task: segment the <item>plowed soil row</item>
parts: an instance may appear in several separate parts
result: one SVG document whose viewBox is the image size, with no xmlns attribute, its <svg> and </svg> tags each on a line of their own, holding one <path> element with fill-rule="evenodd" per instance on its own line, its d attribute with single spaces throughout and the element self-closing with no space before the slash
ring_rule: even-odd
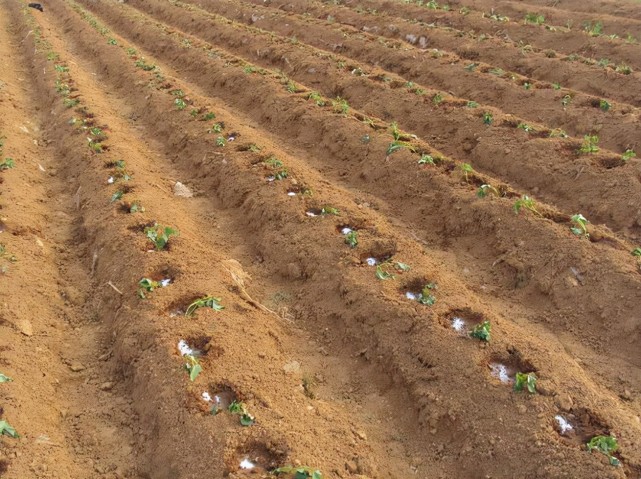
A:
<svg viewBox="0 0 641 479">
<path fill-rule="evenodd" d="M 33 234 L 39 218 L 59 218 L 52 227 L 71 253 L 44 261 L 52 281 L 74 284 L 64 295 L 46 282 L 40 288 L 52 301 L 42 304 L 38 326 L 58 331 L 33 337 L 39 369 L 57 375 L 63 367 L 40 351 L 64 351 L 72 372 L 86 377 L 83 385 L 61 381 L 42 414 L 43 426 L 62 446 L 42 451 L 39 427 L 30 421 L 40 398 L 28 393 L 25 384 L 49 387 L 41 371 L 21 366 L 21 324 L 35 313 L 18 305 L 40 263 L 29 262 L 4 270 L 13 304 L 7 324 L 0 324 L 14 347 L 0 353 L 15 381 L 0 384 L 5 418 L 23 437 L 1 439 L 3 477 L 125 478 L 274 477 L 272 470 L 284 464 L 323 470 L 323 477 L 635 477 L 641 473 L 639 267 L 630 255 L 632 244 L 602 227 L 590 227 L 592 242 L 569 232 L 569 210 L 562 213 L 545 203 L 538 205 L 543 216 L 510 210 L 520 186 L 512 172 L 497 178 L 459 169 L 471 153 L 455 148 L 439 152 L 449 134 L 451 142 L 462 141 L 454 126 L 460 122 L 482 122 L 478 115 L 462 113 L 453 98 L 413 122 L 398 118 L 405 130 L 422 131 L 418 138 L 399 133 L 417 149 L 385 154 L 392 138 L 387 123 L 397 117 L 422 114 L 411 93 L 370 78 L 347 74 L 319 54 L 314 63 L 324 78 L 315 84 L 304 72 L 312 67 L 279 37 L 258 60 L 241 46 L 248 37 L 246 27 L 231 23 L 238 35 L 212 21 L 200 28 L 217 29 L 211 38 L 181 22 L 180 15 L 164 17 L 160 2 L 124 4 L 67 0 L 46 6 L 44 15 L 12 0 L 1 6 L 3 18 L 13 18 L 14 28 L 3 33 L 14 47 L 3 52 L 13 65 L 22 65 L 32 94 L 12 89 L 7 100 L 20 108 L 2 110 L 13 119 L 34 115 L 55 169 L 45 182 L 33 157 L 39 153 L 17 134 L 6 135 L 6 151 L 25 161 L 2 173 L 3 234 L 12 234 L 8 247 L 20 257 L 30 255 L 24 231 Z M 524 150 L 537 141 L 551 161 L 576 162 L 562 146 L 576 142 L 517 136 L 508 126 L 472 127 L 470 135 Z M 512 371 L 536 372 L 538 394 L 514 391 L 492 374 L 491 364 L 502 363 Z M 589 453 L 584 443 L 597 434 L 616 434 L 622 467 L 612 467 L 603 454 Z M 602 168 L 609 151 L 585 161 L 581 175 L 619 175 L 609 177 L 623 183 L 634 162 L 612 169 Z M 225 410 L 214 415 L 206 396 L 241 401 L 251 415 L 251 425 Z M 167 248 L 155 251 L 143 229 L 157 223 L 177 229 Z M 489 319 L 491 342 L 478 341 L 452 328 L 454 318 L 462 318 L 469 327 Z M 615 212 L 610 202 L 599 212 L 613 228 L 632 235 L 636 227 Z M 197 349 L 201 373 L 190 381 L 178 341 Z M 202 308 L 187 318 L 184 311 L 195 298 L 216 296 L 224 309 Z M 140 278 L 169 279 L 169 284 L 138 296 Z M 502 197 L 477 198 L 477 186 L 495 183 Z M 574 434 L 559 434 L 555 415 L 564 415 L 575 426 Z M 344 114 L 331 106 L 331 96 L 348 95 L 351 107 Z M 433 295 L 429 305 L 408 298 L 428 285 Z M 69 403 L 82 410 L 57 422 L 55 412 Z M 270 70 L 285 56 L 295 65 L 282 76 Z M 60 316 L 74 315 L 77 331 L 57 325 Z M 419 152 L 437 158 L 435 166 L 417 166 Z M 324 93 L 325 108 L 307 98 L 312 89 Z M 194 196 L 171 192 L 177 180 L 190 188 Z M 43 194 L 58 195 L 59 201 L 42 203 Z M 36 188 L 24 190 L 18 182 L 35 182 Z M 583 208 L 597 208 L 580 194 Z M 101 430 L 113 421 L 108 441 Z M 441 130 L 432 115 L 451 126 Z M 6 194 L 20 199 L 5 206 Z"/>
<path fill-rule="evenodd" d="M 361 67 L 348 63 L 344 68 L 336 67 L 337 62 L 347 63 L 345 58 L 323 58 L 320 53 L 291 45 L 286 41 L 277 42 L 266 33 L 264 41 L 259 33 L 253 35 L 251 43 L 246 41 L 250 32 L 240 34 L 238 25 L 223 25 L 203 19 L 202 11 L 186 12 L 179 8 L 153 2 L 131 2 L 136 6 L 155 13 L 158 17 L 172 21 L 171 25 L 151 24 L 162 34 L 171 33 L 174 38 L 173 53 L 163 51 L 184 64 L 211 61 L 204 56 L 216 45 L 220 49 L 224 45 L 268 68 L 282 68 L 286 75 L 300 83 L 309 91 L 316 89 L 328 97 L 339 96 L 348 99 L 350 104 L 367 115 L 391 121 L 397 119 L 402 128 L 430 141 L 432 145 L 448 155 L 468 161 L 472 165 L 525 191 L 536 191 L 540 197 L 568 210 L 581 210 L 597 221 L 638 237 L 637 225 L 641 217 L 630 216 L 630 210 L 636 207 L 630 199 L 641 196 L 641 182 L 634 173 L 638 168 L 637 159 L 625 165 L 613 152 L 599 159 L 577 159 L 579 144 L 543 138 L 545 127 L 532 127 L 540 131 L 527 133 L 519 129 L 525 122 L 513 117 L 503 117 L 494 110 L 494 123 L 503 127 L 489 129 L 480 118 L 488 108 L 469 109 L 461 99 L 443 97 L 442 103 L 434 104 L 433 96 L 439 92 L 419 96 L 405 88 L 403 79 L 395 79 L 383 71 L 374 71 L 369 75 L 355 76 L 352 72 Z M 191 36 L 176 37 L 178 25 L 199 34 L 211 43 L 197 46 Z M 590 205 L 579 193 L 589 187 L 598 192 Z M 184 51 L 184 42 L 202 48 L 200 52 Z M 550 182 L 545 170 L 555 170 L 558 181 Z M 263 84 L 259 74 L 242 81 Z M 611 217 L 616 205 L 622 206 L 620 219 Z M 620 196 L 612 194 L 611 181 L 620 186 Z M 156 39 L 151 28 L 145 35 L 150 43 Z M 516 162 L 514 157 L 516 152 L 528 161 Z M 274 89 L 282 92 L 283 85 L 274 85 Z M 279 122 L 278 129 L 282 131 L 286 126 Z M 389 83 L 379 78 L 389 78 Z"/>
</svg>

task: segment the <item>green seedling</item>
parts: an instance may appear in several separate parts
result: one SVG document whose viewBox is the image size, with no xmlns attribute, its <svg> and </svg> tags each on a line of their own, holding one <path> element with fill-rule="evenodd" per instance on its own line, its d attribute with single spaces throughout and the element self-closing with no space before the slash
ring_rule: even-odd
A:
<svg viewBox="0 0 641 479">
<path fill-rule="evenodd" d="M 525 373 L 517 372 L 515 377 L 514 390 L 517 391 L 521 391 L 525 388 L 527 388 L 528 392 L 532 394 L 536 393 L 536 384 L 537 378 L 534 373 Z"/>
<path fill-rule="evenodd" d="M 310 467 L 306 466 L 286 466 L 275 469 L 270 472 L 275 475 L 286 474 L 293 474 L 293 479 L 322 479 L 323 477 L 320 471 Z"/>
<path fill-rule="evenodd" d="M 634 150 L 630 149 L 626 149 L 626 150 L 622 155 L 622 159 L 625 163 L 626 162 L 631 159 L 636 157 L 636 154 Z"/>
<path fill-rule="evenodd" d="M 223 131 L 224 127 L 224 123 L 220 122 L 213 124 L 212 126 L 208 131 L 208 133 L 220 133 Z"/>
<path fill-rule="evenodd" d="M 477 191 L 477 196 L 480 198 L 484 198 L 491 194 L 493 194 L 497 196 L 500 196 L 499 192 L 496 188 L 489 184 L 482 184 Z"/>
<path fill-rule="evenodd" d="M 291 81 L 288 81 L 286 85 L 286 91 L 290 93 L 297 93 L 299 89 L 295 82 Z"/>
<path fill-rule="evenodd" d="M 580 153 L 589 154 L 597 153 L 599 151 L 599 147 L 597 145 L 599 141 L 599 137 L 596 135 L 585 135 L 584 140 L 579 150 Z"/>
<path fill-rule="evenodd" d="M 352 248 L 356 248 L 358 244 L 358 236 L 356 231 L 352 231 L 345 235 L 345 243 L 351 247 Z"/>
<path fill-rule="evenodd" d="M 466 182 L 469 182 L 469 176 L 470 174 L 474 174 L 475 172 L 472 166 L 468 163 L 460 163 L 459 167 L 464 176 Z"/>
<path fill-rule="evenodd" d="M 121 190 L 117 190 L 112 196 L 110 201 L 113 203 L 114 202 L 118 201 L 123 198 L 124 192 Z"/>
<path fill-rule="evenodd" d="M 530 24 L 541 25 L 545 23 L 545 18 L 544 16 L 537 13 L 527 13 L 524 20 L 526 24 Z"/>
<path fill-rule="evenodd" d="M 184 91 L 180 89 L 175 89 L 170 91 L 170 94 L 179 98 L 183 98 L 185 95 Z"/>
<path fill-rule="evenodd" d="M 238 401 L 234 401 L 229 405 L 228 409 L 230 413 L 240 415 L 240 424 L 243 426 L 250 426 L 254 424 L 255 420 L 254 416 L 249 413 L 244 403 Z"/>
<path fill-rule="evenodd" d="M 178 110 L 183 110 L 187 107 L 187 103 L 181 98 L 177 98 L 174 100 L 174 104 Z"/>
<path fill-rule="evenodd" d="M 641 257 L 641 247 L 638 247 L 633 250 L 632 250 L 631 254 L 636 257 Z"/>
<path fill-rule="evenodd" d="M 530 90 L 532 86 L 532 84 L 528 82 L 525 82 L 523 85 L 526 90 Z"/>
<path fill-rule="evenodd" d="M 315 102 L 317 106 L 321 106 L 321 107 L 326 105 L 326 103 L 318 92 L 311 92 L 307 95 L 307 99 L 309 99 Z"/>
<path fill-rule="evenodd" d="M 622 74 L 627 75 L 631 74 L 633 70 L 627 65 L 623 64 L 621 64 L 616 66 L 615 71 Z"/>
<path fill-rule="evenodd" d="M 394 265 L 394 267 L 397 271 L 402 272 L 407 272 L 411 270 L 411 267 L 405 263 L 401 262 L 395 262 Z"/>
<path fill-rule="evenodd" d="M 127 48 L 127 55 L 131 57 L 136 55 L 137 53 L 136 49 L 132 47 L 128 47 L 130 48 Z"/>
<path fill-rule="evenodd" d="M 601 99 L 599 103 L 599 106 L 601 110 L 606 112 L 610 109 L 611 105 L 607 100 L 603 99 Z"/>
<path fill-rule="evenodd" d="M 216 138 L 216 145 L 219 147 L 223 147 L 225 146 L 227 142 L 225 138 L 221 136 L 220 136 Z"/>
<path fill-rule="evenodd" d="M 569 137 L 567 133 L 563 130 L 557 128 L 550 131 L 549 136 L 551 138 L 567 138 Z"/>
<path fill-rule="evenodd" d="M 110 45 L 117 45 L 117 43 L 116 39 L 112 38 L 109 38 L 107 42 Z"/>
<path fill-rule="evenodd" d="M 54 65 L 55 72 L 64 73 L 69 71 L 69 69 L 67 66 L 56 64 L 58 65 Z"/>
<path fill-rule="evenodd" d="M 247 151 L 249 151 L 255 153 L 260 152 L 262 148 L 255 144 L 251 144 L 247 147 Z"/>
<path fill-rule="evenodd" d="M 626 42 L 627 43 L 631 44 L 635 44 L 637 43 L 637 39 L 629 33 L 627 33 L 625 38 Z"/>
<path fill-rule="evenodd" d="M 340 213 L 338 209 L 330 206 L 325 206 L 321 208 L 321 215 L 334 215 L 338 216 Z"/>
<path fill-rule="evenodd" d="M 151 71 L 155 69 L 155 65 L 146 63 L 144 59 L 139 59 L 135 61 L 135 66 L 145 71 Z"/>
<path fill-rule="evenodd" d="M 170 237 L 179 235 L 179 232 L 169 227 L 162 226 L 156 223 L 153 227 L 147 227 L 144 229 L 144 233 L 148 239 L 152 242 L 157 250 L 164 250 L 168 243 L 169 243 Z"/>
<path fill-rule="evenodd" d="M 7 376 L 2 373 L 0 373 L 0 383 L 12 382 L 13 381 L 12 378 L 11 378 Z"/>
<path fill-rule="evenodd" d="M 433 157 L 430 155 L 426 154 L 422 154 L 418 162 L 419 165 L 435 165 L 435 161 Z"/>
<path fill-rule="evenodd" d="M 269 158 L 263 161 L 264 164 L 269 166 L 274 169 L 283 167 L 283 162 L 274 156 L 270 156 Z"/>
<path fill-rule="evenodd" d="M 522 123 L 522 122 L 517 125 L 517 128 L 522 130 L 528 133 L 535 131 L 533 127 L 525 123 Z"/>
<path fill-rule="evenodd" d="M 472 63 L 470 64 L 465 66 L 464 69 L 469 72 L 473 72 L 478 66 L 478 63 Z"/>
<path fill-rule="evenodd" d="M 491 333 L 491 326 L 490 321 L 486 320 L 481 323 L 477 324 L 469 333 L 470 337 L 478 339 L 482 341 L 489 342 Z"/>
<path fill-rule="evenodd" d="M 17 438 L 21 437 L 19 435 L 13 427 L 5 420 L 0 420 L 0 436 L 4 435 L 8 436 L 12 438 Z"/>
<path fill-rule="evenodd" d="M 519 214 L 522 209 L 525 209 L 530 211 L 538 216 L 543 216 L 536 208 L 536 204 L 535 200 L 524 194 L 520 199 L 516 200 L 513 206 L 513 209 L 516 214 Z"/>
<path fill-rule="evenodd" d="M 603 24 L 599 21 L 597 21 L 593 23 L 591 22 L 585 22 L 584 25 L 584 31 L 585 31 L 591 36 L 599 36 L 603 34 Z"/>
<path fill-rule="evenodd" d="M 582 236 L 589 237 L 589 234 L 587 230 L 587 224 L 589 221 L 581 214 L 576 214 L 571 217 L 571 222 L 574 226 L 570 228 L 573 233 L 578 236 Z"/>
<path fill-rule="evenodd" d="M 466 107 L 469 108 L 476 108 L 480 105 L 477 102 L 473 101 L 469 101 L 466 103 Z"/>
<path fill-rule="evenodd" d="M 441 102 L 442 104 L 443 99 L 442 95 L 440 93 L 436 93 L 433 97 L 432 100 L 433 104 L 438 106 Z"/>
<path fill-rule="evenodd" d="M 195 380 L 202 371 L 202 367 L 196 357 L 192 355 L 188 355 L 184 357 L 186 357 L 189 362 L 185 364 L 185 369 L 189 375 L 190 381 L 194 382 Z"/>
<path fill-rule="evenodd" d="M 493 68 L 488 71 L 488 73 L 496 76 L 501 77 L 505 75 L 505 71 L 503 69 L 499 68 Z"/>
<path fill-rule="evenodd" d="M 430 282 L 425 285 L 422 290 L 417 299 L 420 304 L 431 306 L 436 303 L 436 297 L 431 293 L 438 288 L 435 282 Z"/>
<path fill-rule="evenodd" d="M 488 112 L 485 112 L 483 115 L 483 123 L 487 125 L 491 125 L 493 121 L 493 117 L 492 113 Z"/>
<path fill-rule="evenodd" d="M 12 159 L 14 158 L 6 157 L 4 160 L 0 161 L 0 171 L 14 168 L 15 166 L 15 161 Z"/>
<path fill-rule="evenodd" d="M 225 308 L 220 304 L 221 298 L 210 296 L 206 296 L 196 300 L 189 305 L 185 313 L 185 316 L 189 317 L 193 315 L 197 309 L 206 307 L 218 312 L 223 310 Z"/>
<path fill-rule="evenodd" d="M 274 179 L 274 180 L 279 181 L 287 178 L 288 176 L 288 170 L 284 168 L 278 171 L 273 175 Z"/>
<path fill-rule="evenodd" d="M 611 465 L 616 466 L 620 466 L 620 462 L 617 458 L 613 456 L 613 453 L 617 451 L 619 447 L 615 435 L 606 436 L 600 435 L 592 438 L 586 445 L 589 452 L 596 450 L 607 456 Z"/>
<path fill-rule="evenodd" d="M 129 213 L 132 214 L 145 211 L 145 209 L 141 204 L 139 201 L 134 201 L 129 208 Z"/>
<path fill-rule="evenodd" d="M 552 85 L 555 90 L 560 90 L 561 88 L 561 84 L 556 82 L 552 84 Z"/>
<path fill-rule="evenodd" d="M 146 293 L 152 292 L 156 289 L 161 287 L 160 282 L 155 281 L 148 278 L 142 278 L 138 283 L 139 288 L 137 295 L 142 299 L 146 299 Z"/>
<path fill-rule="evenodd" d="M 257 68 L 251 65 L 248 65 L 244 67 L 243 71 L 248 74 L 251 74 L 256 72 L 257 70 Z"/>
<path fill-rule="evenodd" d="M 335 98 L 337 99 L 332 100 L 332 106 L 335 112 L 340 113 L 346 116 L 349 110 L 349 106 L 348 102 L 344 99 L 340 97 Z"/>
<path fill-rule="evenodd" d="M 93 140 L 89 140 L 88 143 L 88 147 L 95 153 L 101 153 L 104 149 L 104 145 L 101 143 Z"/>
<path fill-rule="evenodd" d="M 395 279 L 395 276 L 384 269 L 383 265 L 377 265 L 375 274 L 378 279 L 380 280 L 384 280 Z"/>
<path fill-rule="evenodd" d="M 71 108 L 76 106 L 79 104 L 79 100 L 77 99 L 75 99 L 65 98 L 63 101 L 64 106 L 67 108 Z"/>
<path fill-rule="evenodd" d="M 216 117 L 215 113 L 211 112 L 209 112 L 204 114 L 203 115 L 201 119 L 201 120 L 205 121 L 209 121 L 215 118 Z"/>
</svg>

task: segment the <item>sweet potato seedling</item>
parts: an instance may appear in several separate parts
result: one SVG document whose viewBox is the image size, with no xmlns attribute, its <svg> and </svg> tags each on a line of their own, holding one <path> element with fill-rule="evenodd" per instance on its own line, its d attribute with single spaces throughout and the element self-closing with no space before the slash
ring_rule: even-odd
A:
<svg viewBox="0 0 641 479">
<path fill-rule="evenodd" d="M 637 156 L 634 150 L 630 149 L 626 149 L 626 150 L 622 155 L 622 159 L 625 163 L 626 162 L 631 159 L 636 157 Z"/>
<path fill-rule="evenodd" d="M 193 315 L 195 311 L 201 308 L 205 307 L 213 309 L 215 311 L 221 311 L 225 308 L 220 304 L 221 298 L 210 296 L 205 296 L 194 301 L 189 305 L 185 313 L 185 316 L 189 317 Z"/>
<path fill-rule="evenodd" d="M 433 156 L 426 154 L 422 154 L 418 162 L 419 165 L 435 165 L 435 161 L 433 157 Z"/>
<path fill-rule="evenodd" d="M 186 355 L 186 357 L 189 362 L 185 364 L 185 369 L 189 375 L 190 381 L 194 382 L 195 380 L 202 371 L 202 367 L 199 362 L 197 358 L 193 355 Z"/>
<path fill-rule="evenodd" d="M 593 437 L 586 445 L 589 452 L 593 452 L 595 450 L 607 456 L 611 465 L 616 466 L 620 466 L 620 462 L 617 458 L 613 456 L 613 453 L 617 451 L 619 447 L 615 436 L 611 435 L 607 436 L 599 435 Z"/>
<path fill-rule="evenodd" d="M 311 92 L 307 95 L 307 99 L 314 101 L 317 106 L 321 106 L 321 107 L 326 105 L 326 103 L 318 92 Z"/>
<path fill-rule="evenodd" d="M 211 128 L 208 131 L 208 133 L 220 133 L 223 131 L 224 127 L 224 123 L 222 122 L 218 122 L 214 124 L 213 124 Z"/>
<path fill-rule="evenodd" d="M 4 435 L 13 438 L 17 438 L 21 437 L 19 435 L 13 427 L 5 420 L 0 420 L 0 436 Z"/>
<path fill-rule="evenodd" d="M 438 289 L 436 283 L 431 282 L 426 284 L 423 288 L 421 292 L 418 296 L 417 301 L 421 304 L 431 306 L 436 303 L 436 297 L 431 293 Z"/>
<path fill-rule="evenodd" d="M 491 125 L 493 121 L 493 117 L 492 113 L 488 112 L 485 112 L 483 115 L 483 123 L 487 125 Z"/>
<path fill-rule="evenodd" d="M 224 137 L 220 136 L 219 135 L 216 139 L 216 145 L 219 147 L 223 147 L 226 145 L 227 141 Z"/>
<path fill-rule="evenodd" d="M 234 401 L 229 405 L 228 409 L 230 413 L 240 415 L 240 424 L 243 426 L 250 426 L 254 424 L 255 420 L 254 416 L 249 413 L 244 403 L 238 401 Z"/>
<path fill-rule="evenodd" d="M 352 248 L 356 248 L 358 244 L 358 235 L 356 231 L 351 231 L 345 235 L 345 243 L 351 247 Z"/>
<path fill-rule="evenodd" d="M 476 108 L 480 105 L 477 102 L 473 101 L 469 101 L 466 103 L 466 107 L 469 108 Z"/>
<path fill-rule="evenodd" d="M 285 467 L 280 467 L 271 471 L 271 473 L 275 475 L 288 474 L 293 475 L 293 479 L 323 479 L 322 473 L 318 470 L 307 466 L 283 466 Z"/>
<path fill-rule="evenodd" d="M 183 110 L 186 108 L 187 104 L 182 98 L 177 98 L 174 100 L 174 104 L 178 110 Z"/>
<path fill-rule="evenodd" d="M 8 157 L 7 156 L 4 160 L 0 161 L 0 171 L 14 168 L 15 166 L 15 162 L 12 158 Z"/>
<path fill-rule="evenodd" d="M 489 184 L 482 184 L 477 191 L 477 196 L 480 198 L 484 198 L 489 195 L 493 194 L 497 196 L 501 196 L 499 192 L 496 188 Z"/>
<path fill-rule="evenodd" d="M 585 135 L 583 143 L 579 149 L 579 153 L 588 154 L 598 153 L 599 149 L 598 145 L 599 139 L 598 135 Z"/>
<path fill-rule="evenodd" d="M 631 253 L 633 256 L 637 257 L 641 257 L 641 249 L 640 247 L 636 247 L 638 248 L 633 249 Z"/>
<path fill-rule="evenodd" d="M 377 279 L 382 280 L 396 279 L 394 275 L 385 270 L 384 265 L 377 265 L 376 268 L 376 272 L 375 274 Z"/>
<path fill-rule="evenodd" d="M 332 100 L 332 106 L 335 112 L 340 113 L 346 116 L 349 110 L 349 106 L 348 102 L 344 99 L 340 97 L 335 98 L 337 99 Z"/>
<path fill-rule="evenodd" d="M 573 226 L 570 228 L 573 234 L 580 236 L 589 237 L 589 234 L 587 230 L 587 224 L 589 221 L 581 214 L 574 214 L 570 219 Z"/>
<path fill-rule="evenodd" d="M 162 285 L 160 282 L 152 280 L 148 278 L 142 278 L 138 283 L 139 288 L 137 294 L 142 299 L 146 299 L 146 293 L 152 292 L 156 289 L 162 287 Z"/>
<path fill-rule="evenodd" d="M 525 388 L 527 388 L 528 392 L 532 394 L 536 393 L 536 385 L 537 377 L 533 372 L 529 373 L 525 373 L 517 372 L 515 377 L 514 390 L 517 391 L 521 391 Z"/>
<path fill-rule="evenodd" d="M 605 99 L 601 99 L 599 102 L 599 107 L 602 111 L 606 112 L 611 108 L 611 104 L 606 100 Z"/>
<path fill-rule="evenodd" d="M 513 209 L 517 215 L 523 208 L 530 211 L 538 216 L 543 216 L 536 208 L 536 204 L 535 200 L 524 194 L 520 199 L 516 200 L 513 206 Z"/>
<path fill-rule="evenodd" d="M 157 250 L 163 250 L 167 245 L 169 243 L 170 237 L 179 235 L 179 232 L 170 227 L 162 226 L 156 223 L 154 226 L 145 228 L 144 231 L 145 236 L 152 242 Z"/>
<path fill-rule="evenodd" d="M 477 324 L 469 333 L 470 337 L 478 339 L 482 341 L 489 342 L 491 334 L 491 326 L 490 321 L 486 320 L 481 323 Z"/>
<path fill-rule="evenodd" d="M 526 24 L 543 25 L 545 22 L 545 18 L 544 16 L 537 13 L 528 13 L 525 15 L 524 22 Z"/>
<path fill-rule="evenodd" d="M 5 375 L 2 373 L 0 373 L 0 383 L 12 382 L 13 380 L 9 377 Z"/>
<path fill-rule="evenodd" d="M 459 167 L 463 175 L 466 182 L 469 182 L 469 176 L 470 174 L 474 174 L 475 172 L 472 166 L 468 163 L 460 163 Z"/>
</svg>

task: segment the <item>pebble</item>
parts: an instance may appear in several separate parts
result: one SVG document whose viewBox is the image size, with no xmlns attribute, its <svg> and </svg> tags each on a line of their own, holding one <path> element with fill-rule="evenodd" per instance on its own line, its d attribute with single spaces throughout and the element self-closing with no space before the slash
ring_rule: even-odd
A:
<svg viewBox="0 0 641 479">
<path fill-rule="evenodd" d="M 86 369 L 85 366 L 80 363 L 72 363 L 70 366 L 71 371 L 76 372 L 80 372 Z"/>
<path fill-rule="evenodd" d="M 112 382 L 103 382 L 99 387 L 99 389 L 103 391 L 107 391 L 111 390 L 114 386 L 114 383 Z"/>
<path fill-rule="evenodd" d="M 20 332 L 24 335 L 29 337 L 33 335 L 33 328 L 31 323 L 27 318 L 20 320 L 17 325 Z"/>
</svg>

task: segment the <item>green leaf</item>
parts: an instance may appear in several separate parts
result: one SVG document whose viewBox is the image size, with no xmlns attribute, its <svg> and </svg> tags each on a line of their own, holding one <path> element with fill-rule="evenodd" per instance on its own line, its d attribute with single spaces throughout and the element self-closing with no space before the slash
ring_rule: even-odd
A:
<svg viewBox="0 0 641 479">
<path fill-rule="evenodd" d="M 253 425 L 255 422 L 255 418 L 251 415 L 247 413 L 245 413 L 241 415 L 240 420 L 240 424 L 245 427 Z"/>
<path fill-rule="evenodd" d="M 297 470 L 294 476 L 294 479 L 306 479 L 310 477 L 309 473 L 307 471 L 303 470 Z"/>
<path fill-rule="evenodd" d="M 241 414 L 244 412 L 245 408 L 242 402 L 237 401 L 233 401 L 228 407 L 229 412 L 233 414 Z"/>
<path fill-rule="evenodd" d="M 193 383 L 198 376 L 202 371 L 202 368 L 199 363 L 196 363 L 191 366 L 189 373 L 190 379 Z"/>
<path fill-rule="evenodd" d="M 522 391 L 526 387 L 528 391 L 532 394 L 536 393 L 536 384 L 537 378 L 534 373 L 523 373 L 517 372 L 516 374 L 514 388 L 515 391 Z"/>
<path fill-rule="evenodd" d="M 486 342 L 490 342 L 491 323 L 487 320 L 482 323 L 476 325 L 469 334 L 471 337 L 479 339 Z"/>
<path fill-rule="evenodd" d="M 18 433 L 16 431 L 8 422 L 4 420 L 0 420 L 0 436 L 5 435 L 14 438 L 18 438 L 20 437 Z"/>
<path fill-rule="evenodd" d="M 0 383 L 10 382 L 13 381 L 11 378 L 1 373 L 0 374 Z"/>
<path fill-rule="evenodd" d="M 394 265 L 397 270 L 404 272 L 410 271 L 411 267 L 408 265 L 404 263 L 400 262 L 396 262 L 395 265 Z"/>
<path fill-rule="evenodd" d="M 376 277 L 380 280 L 385 280 L 394 279 L 394 276 L 383 269 L 381 265 L 376 266 Z"/>
</svg>

